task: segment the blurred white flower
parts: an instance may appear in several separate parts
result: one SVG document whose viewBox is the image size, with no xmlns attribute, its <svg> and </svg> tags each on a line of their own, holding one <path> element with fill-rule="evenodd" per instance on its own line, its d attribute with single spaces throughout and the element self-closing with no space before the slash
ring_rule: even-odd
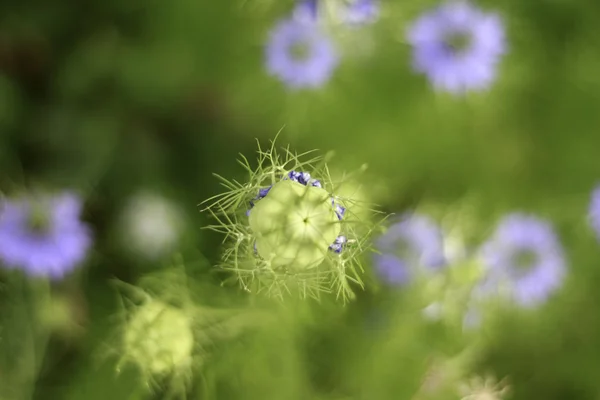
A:
<svg viewBox="0 0 600 400">
<path fill-rule="evenodd" d="M 458 229 L 454 229 L 446 235 L 444 242 L 444 251 L 449 264 L 456 264 L 462 262 L 466 260 L 468 256 L 468 252 L 463 238 Z"/>
<path fill-rule="evenodd" d="M 155 259 L 163 256 L 174 248 L 179 240 L 184 226 L 184 219 L 181 211 L 176 204 L 162 196 L 151 192 L 141 192 L 131 198 L 123 212 L 122 229 L 125 245 L 129 247 L 133 252 L 146 258 Z"/>
<path fill-rule="evenodd" d="M 426 399 L 439 392 L 449 385 L 453 385 L 458 374 L 455 364 L 451 362 L 451 360 L 443 358 L 433 358 L 430 362 L 427 370 L 424 376 L 418 391 L 411 400 L 417 400 Z"/>
<path fill-rule="evenodd" d="M 422 311 L 423 316 L 428 320 L 433 321 L 437 321 L 441 319 L 443 314 L 443 305 L 439 302 L 433 302 L 424 308 Z"/>
<path fill-rule="evenodd" d="M 467 382 L 461 384 L 458 389 L 462 400 L 503 400 L 508 393 L 509 387 L 504 380 L 497 382 L 495 378 L 491 376 L 488 376 L 484 378 L 478 376 L 471 379 Z"/>
</svg>

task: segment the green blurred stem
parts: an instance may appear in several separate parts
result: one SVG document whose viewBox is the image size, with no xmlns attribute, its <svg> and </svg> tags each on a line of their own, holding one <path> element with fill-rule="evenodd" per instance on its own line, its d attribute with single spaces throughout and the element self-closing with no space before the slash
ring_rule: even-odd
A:
<svg viewBox="0 0 600 400">
<path fill-rule="evenodd" d="M 21 370 L 18 373 L 21 394 L 20 399 L 31 399 L 34 395 L 36 387 L 36 383 L 44 363 L 45 356 L 50 334 L 45 326 L 40 324 L 39 311 L 42 307 L 46 307 L 50 304 L 51 298 L 51 289 L 49 281 L 45 280 L 33 280 L 22 275 L 15 278 L 16 290 L 20 295 L 18 301 L 22 302 L 18 306 L 20 316 L 23 320 L 22 330 L 21 334 L 23 339 L 21 346 L 18 350 L 23 358 L 19 364 Z"/>
</svg>

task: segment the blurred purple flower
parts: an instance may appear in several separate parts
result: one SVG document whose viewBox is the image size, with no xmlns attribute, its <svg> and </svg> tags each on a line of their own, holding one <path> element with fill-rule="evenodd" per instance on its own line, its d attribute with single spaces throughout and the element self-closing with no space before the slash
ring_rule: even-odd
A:
<svg viewBox="0 0 600 400">
<path fill-rule="evenodd" d="M 338 11 L 340 20 L 345 23 L 352 26 L 359 26 L 375 22 L 379 18 L 380 6 L 378 0 L 351 0 L 346 2 L 343 2 Z"/>
<path fill-rule="evenodd" d="M 294 20 L 299 22 L 306 23 L 313 23 L 317 21 L 318 13 L 318 0 L 299 0 L 293 10 L 292 16 Z"/>
<path fill-rule="evenodd" d="M 80 221 L 81 203 L 80 199 L 72 194 L 65 193 L 58 196 L 4 202 L 0 211 L 0 260 L 5 266 L 21 268 L 28 274 L 34 276 L 43 276 L 55 279 L 60 278 L 75 268 L 77 264 L 83 261 L 92 242 L 91 232 L 87 226 Z"/>
<path fill-rule="evenodd" d="M 277 24 L 271 32 L 266 52 L 266 66 L 269 73 L 279 78 L 291 88 L 315 88 L 323 86 L 331 77 L 333 71 L 340 61 L 335 48 L 329 37 L 325 35 L 323 31 L 314 25 L 301 23 L 293 20 L 284 20 Z"/>
<path fill-rule="evenodd" d="M 465 1 L 453 1 L 440 6 L 418 18 L 408 30 L 408 41 L 414 48 L 413 65 L 417 72 L 426 74 L 435 88 L 457 94 L 461 94 L 468 90 L 481 90 L 489 87 L 495 77 L 500 56 L 507 50 L 503 23 L 496 13 L 486 13 Z"/>
<path fill-rule="evenodd" d="M 500 223 L 491 239 L 483 245 L 481 251 L 482 261 L 486 271 L 486 276 L 477 289 L 481 297 L 498 291 L 502 294 L 508 294 L 520 305 L 524 307 L 533 307 L 543 302 L 562 284 L 566 271 L 565 261 L 561 245 L 550 224 L 535 217 L 518 213 L 514 213 L 506 216 Z"/>
<path fill-rule="evenodd" d="M 600 239 L 600 185 L 593 190 L 591 197 L 591 200 L 589 210 L 589 217 L 591 225 L 596 234 L 599 241 Z"/>
<path fill-rule="evenodd" d="M 440 227 L 427 216 L 416 214 L 405 214 L 399 222 L 391 226 L 385 234 L 376 241 L 376 248 L 382 253 L 375 256 L 375 265 L 378 272 L 387 282 L 394 284 L 407 284 L 420 267 L 433 272 L 446 265 L 444 253 L 443 236 Z"/>
<path fill-rule="evenodd" d="M 334 0 L 333 2 L 329 0 L 321 0 L 321 4 L 325 1 L 329 1 L 331 14 L 328 15 L 336 20 L 334 21 L 351 26 L 360 26 L 372 23 L 378 19 L 380 10 L 379 0 Z M 296 5 L 293 11 L 293 19 L 303 23 L 315 23 L 319 22 L 321 11 L 328 11 L 328 9 L 322 10 L 319 9 L 319 0 L 299 0 Z"/>
<path fill-rule="evenodd" d="M 482 323 L 482 315 L 480 311 L 475 307 L 471 305 L 466 311 L 463 317 L 463 331 L 471 331 L 480 327 Z"/>
</svg>

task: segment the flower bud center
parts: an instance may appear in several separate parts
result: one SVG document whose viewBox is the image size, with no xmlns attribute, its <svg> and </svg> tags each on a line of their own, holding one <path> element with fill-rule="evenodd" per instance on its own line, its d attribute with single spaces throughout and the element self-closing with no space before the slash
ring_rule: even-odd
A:
<svg viewBox="0 0 600 400">
<path fill-rule="evenodd" d="M 284 180 L 274 185 L 267 196 L 258 202 L 250 214 L 249 219 L 250 228 L 256 236 L 256 246 L 257 252 L 263 259 L 270 260 L 273 266 L 283 266 L 304 269 L 319 265 L 326 256 L 329 247 L 336 239 L 340 231 L 339 220 L 337 216 L 329 194 L 323 189 L 315 186 L 305 185 L 289 180 Z"/>
<path fill-rule="evenodd" d="M 291 53 L 293 59 L 299 61 L 303 61 L 309 58 L 310 54 L 310 48 L 309 44 L 304 41 L 298 41 L 292 45 L 290 49 L 290 53 Z"/>
<path fill-rule="evenodd" d="M 48 232 L 50 228 L 50 222 L 51 222 L 49 214 L 41 205 L 32 205 L 28 216 L 27 225 L 31 233 L 42 235 Z"/>
<path fill-rule="evenodd" d="M 521 249 L 514 254 L 512 259 L 513 261 L 513 273 L 520 277 L 528 274 L 536 264 L 538 259 L 538 255 L 534 251 L 527 249 Z"/>
<path fill-rule="evenodd" d="M 447 35 L 444 41 L 445 47 L 454 53 L 462 53 L 470 47 L 472 39 L 470 35 L 465 32 L 454 32 Z"/>
</svg>

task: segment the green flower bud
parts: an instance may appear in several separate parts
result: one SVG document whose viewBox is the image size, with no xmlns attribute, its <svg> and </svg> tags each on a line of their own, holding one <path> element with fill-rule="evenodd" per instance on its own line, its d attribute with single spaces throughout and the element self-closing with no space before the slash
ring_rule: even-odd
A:
<svg viewBox="0 0 600 400">
<path fill-rule="evenodd" d="M 181 258 L 178 264 L 163 270 L 144 275 L 135 286 L 118 280 L 113 282 L 119 290 L 122 309 L 120 316 L 121 323 L 113 333 L 112 340 L 107 340 L 108 347 L 98 354 L 99 358 L 113 357 L 117 358 L 116 371 L 120 372 L 124 366 L 134 366 L 146 387 L 164 399 L 178 399 L 183 398 L 193 382 L 193 378 L 206 364 L 211 357 L 213 349 L 235 338 L 242 333 L 261 323 L 261 313 L 238 309 L 220 308 L 202 305 L 204 296 L 215 302 L 219 294 L 211 292 L 212 286 L 205 282 L 189 279 Z M 113 347 L 109 344 L 114 341 L 119 344 Z"/>
<path fill-rule="evenodd" d="M 158 301 L 152 300 L 140 306 L 132 316 L 124 332 L 124 346 L 129 357 L 143 368 L 147 368 L 150 373 L 160 375 L 169 373 L 180 368 L 188 368 L 191 363 L 194 340 L 190 322 L 188 316 L 181 310 Z"/>
<path fill-rule="evenodd" d="M 258 166 L 255 170 L 251 168 L 247 159 L 243 155 L 240 162 L 250 174 L 245 184 L 219 177 L 223 184 L 228 190 L 207 200 L 210 204 L 203 210 L 209 212 L 216 223 L 207 227 L 226 235 L 225 250 L 219 267 L 232 272 L 244 290 L 281 298 L 285 294 L 296 292 L 302 297 L 319 297 L 321 293 L 333 293 L 345 300 L 354 296 L 352 285 L 362 286 L 360 255 L 370 247 L 368 243 L 373 226 L 371 222 L 372 212 L 368 207 L 360 207 L 365 203 L 351 196 L 345 197 L 338 192 L 339 188 L 348 183 L 348 175 L 343 174 L 344 179 L 334 182 L 329 173 L 329 168 L 320 156 L 305 161 L 285 148 L 283 157 L 275 151 L 274 142 L 268 152 L 259 148 Z M 350 188 L 358 186 L 350 181 Z"/>
<path fill-rule="evenodd" d="M 333 207 L 330 195 L 322 188 L 307 186 L 289 180 L 285 180 L 275 184 L 267 196 L 254 207 L 249 217 L 249 224 L 256 237 L 256 248 L 259 255 L 263 258 L 270 261 L 273 267 L 287 266 L 288 268 L 305 269 L 317 266 L 324 260 L 327 255 L 329 246 L 334 242 L 340 232 L 340 224 Z"/>
</svg>

